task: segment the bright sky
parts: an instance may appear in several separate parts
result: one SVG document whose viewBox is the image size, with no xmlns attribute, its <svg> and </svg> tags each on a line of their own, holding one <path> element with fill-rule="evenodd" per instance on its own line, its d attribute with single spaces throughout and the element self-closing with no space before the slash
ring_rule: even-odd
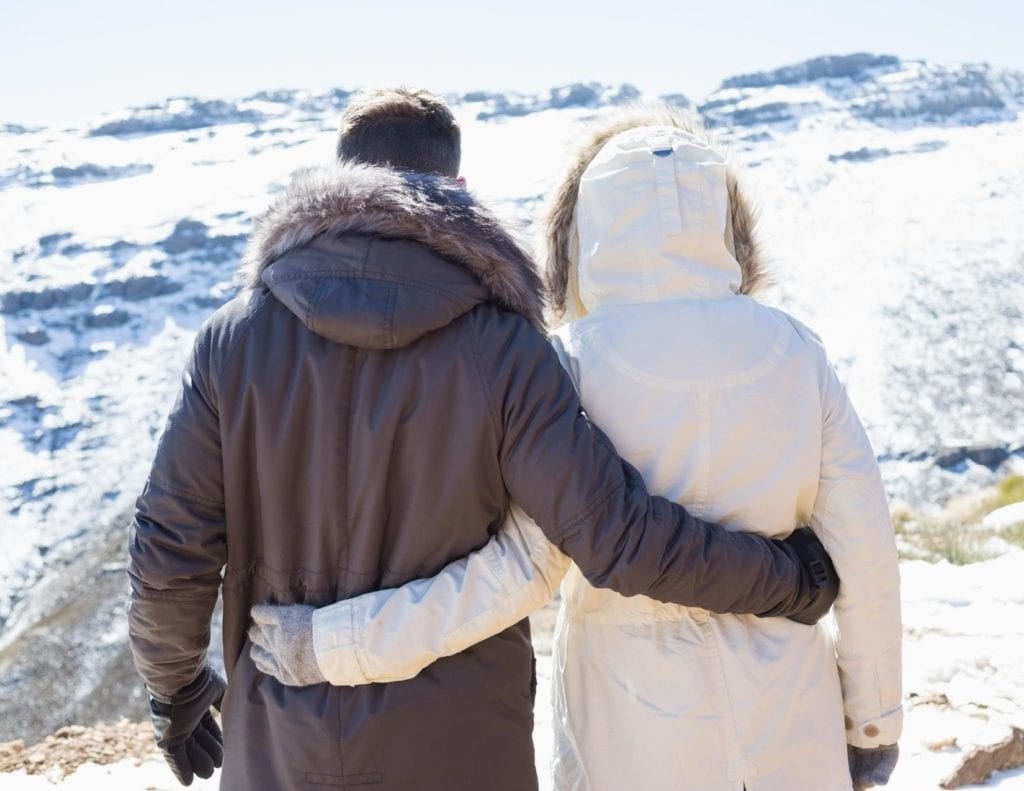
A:
<svg viewBox="0 0 1024 791">
<path fill-rule="evenodd" d="M 605 0 L 523 0 L 493 4 L 482 0 L 289 0 L 179 0 L 159 3 L 142 0 L 4 0 L 0 9 L 0 122 L 36 123 L 84 117 L 177 95 L 231 97 L 277 87 L 318 89 L 401 82 L 445 93 L 479 89 L 536 91 L 574 81 L 629 82 L 651 93 L 681 92 L 700 99 L 731 74 L 767 69 L 819 55 L 871 50 L 946 63 L 987 61 L 995 65 L 1024 70 L 1024 3 L 1019 0 L 776 0 L 609 2 Z"/>
</svg>

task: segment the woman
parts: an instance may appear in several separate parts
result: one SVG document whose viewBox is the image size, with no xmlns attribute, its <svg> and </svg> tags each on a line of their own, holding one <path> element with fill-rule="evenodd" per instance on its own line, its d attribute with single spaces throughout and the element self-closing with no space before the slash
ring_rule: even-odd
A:
<svg viewBox="0 0 1024 791">
<path fill-rule="evenodd" d="M 488 545 L 428 580 L 361 596 L 318 611 L 257 607 L 253 635 L 256 662 L 283 680 L 304 662 L 332 683 L 353 684 L 409 678 L 434 659 L 457 652 L 515 622 L 545 602 L 564 575 L 554 651 L 555 789 L 612 789 L 721 789 L 845 791 L 886 782 L 895 762 L 901 724 L 899 579 L 893 533 L 874 453 L 817 336 L 793 319 L 750 298 L 764 282 L 751 210 L 733 173 L 698 122 L 662 108 L 604 125 L 585 143 L 565 175 L 547 220 L 547 277 L 554 309 L 565 322 L 552 337 L 591 417 L 606 430 L 619 452 L 639 469 L 652 491 L 684 504 L 700 517 L 781 537 L 807 522 L 819 533 L 843 581 L 835 609 L 836 632 L 779 619 L 716 614 L 592 588 L 518 511 Z"/>
</svg>

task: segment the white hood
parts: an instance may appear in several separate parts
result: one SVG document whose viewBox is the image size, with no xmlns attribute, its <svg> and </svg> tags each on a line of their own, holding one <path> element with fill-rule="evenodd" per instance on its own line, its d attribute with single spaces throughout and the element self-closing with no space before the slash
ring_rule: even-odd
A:
<svg viewBox="0 0 1024 791">
<path fill-rule="evenodd" d="M 588 313 L 603 305 L 645 303 L 684 298 L 720 298 L 739 292 L 743 273 L 733 251 L 726 161 L 724 157 L 695 135 L 673 126 L 646 126 L 628 130 L 611 138 L 591 161 L 582 175 L 576 207 L 576 226 L 579 242 L 579 298 Z"/>
</svg>

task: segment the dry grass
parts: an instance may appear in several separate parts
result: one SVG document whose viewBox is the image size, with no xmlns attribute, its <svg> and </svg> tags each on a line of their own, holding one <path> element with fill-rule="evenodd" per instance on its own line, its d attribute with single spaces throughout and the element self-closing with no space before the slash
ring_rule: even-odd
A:
<svg viewBox="0 0 1024 791">
<path fill-rule="evenodd" d="M 994 491 L 952 504 L 941 516 L 925 517 L 906 510 L 895 511 L 892 516 L 901 558 L 936 561 L 944 559 L 956 566 L 992 559 L 1000 553 L 999 540 L 1024 548 L 1024 523 L 996 529 L 981 526 L 984 517 L 997 508 L 1024 500 L 1024 476 L 1013 476 L 1003 480 Z"/>
<path fill-rule="evenodd" d="M 992 506 L 991 510 L 1015 503 L 1024 501 L 1024 475 L 1017 475 L 1006 478 L 998 485 L 996 493 L 992 500 Z"/>
</svg>

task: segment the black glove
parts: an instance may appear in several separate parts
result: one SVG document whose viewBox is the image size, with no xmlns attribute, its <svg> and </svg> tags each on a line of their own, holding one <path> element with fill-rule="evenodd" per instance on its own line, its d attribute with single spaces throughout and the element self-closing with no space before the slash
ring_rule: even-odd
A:
<svg viewBox="0 0 1024 791">
<path fill-rule="evenodd" d="M 898 744 L 893 744 L 872 748 L 861 748 L 848 745 L 848 758 L 851 776 L 855 791 L 861 791 L 879 785 L 887 785 L 892 772 L 896 765 L 899 755 Z"/>
<path fill-rule="evenodd" d="M 829 611 L 838 594 L 840 582 L 835 568 L 821 541 L 808 526 L 796 530 L 783 540 L 773 539 L 773 543 L 784 551 L 797 565 L 800 577 L 796 594 L 765 613 L 758 613 L 759 617 L 784 616 L 799 623 L 813 625 Z"/>
<path fill-rule="evenodd" d="M 221 767 L 223 760 L 223 737 L 220 729 L 210 712 L 211 705 L 219 710 L 226 687 L 225 681 L 207 666 L 195 681 L 171 696 L 163 696 L 150 692 L 150 710 L 157 743 L 175 776 L 184 786 L 190 786 L 195 775 L 205 779 L 211 777 L 215 769 Z"/>
</svg>

